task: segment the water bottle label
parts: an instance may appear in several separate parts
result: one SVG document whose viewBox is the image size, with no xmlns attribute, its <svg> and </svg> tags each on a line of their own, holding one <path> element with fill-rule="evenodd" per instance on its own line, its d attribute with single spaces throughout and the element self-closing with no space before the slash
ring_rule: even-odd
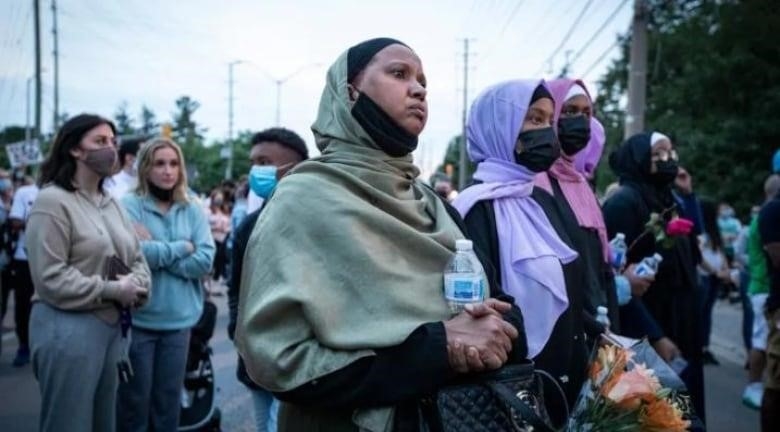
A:
<svg viewBox="0 0 780 432">
<path fill-rule="evenodd" d="M 636 267 L 635 274 L 638 276 L 648 276 L 653 274 L 654 273 L 648 266 L 643 263 Z"/>
<path fill-rule="evenodd" d="M 612 263 L 613 267 L 618 268 L 618 269 L 623 266 L 624 262 L 625 254 L 621 251 L 613 251 L 612 256 Z"/>
<path fill-rule="evenodd" d="M 482 277 L 466 277 L 459 275 L 445 275 L 445 297 L 449 300 L 459 301 L 460 302 L 481 301 L 482 293 Z"/>
</svg>

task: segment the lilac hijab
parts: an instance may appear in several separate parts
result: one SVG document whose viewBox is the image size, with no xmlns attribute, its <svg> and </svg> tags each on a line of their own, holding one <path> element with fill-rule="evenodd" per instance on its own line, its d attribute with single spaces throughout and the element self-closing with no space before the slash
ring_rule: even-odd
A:
<svg viewBox="0 0 780 432">
<path fill-rule="evenodd" d="M 560 239 L 541 208 L 531 197 L 534 184 L 534 173 L 516 163 L 514 154 L 517 139 L 533 93 L 538 85 L 543 84 L 541 80 L 517 80 L 497 84 L 483 91 L 472 105 L 467 127 L 468 150 L 471 160 L 479 164 L 473 177 L 483 183 L 464 189 L 453 204 L 464 217 L 477 202 L 492 199 L 495 212 L 501 264 L 501 280 L 504 291 L 514 297 L 524 316 L 524 324 L 528 342 L 529 355 L 532 359 L 541 352 L 549 339 L 557 320 L 569 305 L 561 262 L 570 264 L 578 255 Z"/>
</svg>

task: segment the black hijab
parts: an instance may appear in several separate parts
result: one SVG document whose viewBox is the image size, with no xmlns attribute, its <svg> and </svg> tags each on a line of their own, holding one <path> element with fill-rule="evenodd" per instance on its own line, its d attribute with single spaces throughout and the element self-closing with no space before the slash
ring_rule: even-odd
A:
<svg viewBox="0 0 780 432">
<path fill-rule="evenodd" d="M 351 110 L 351 114 L 376 144 L 387 154 L 394 157 L 400 157 L 405 156 L 415 150 L 418 144 L 418 136 L 410 134 L 396 122 L 377 104 L 369 97 L 361 92 Z M 361 43 L 350 48 L 347 54 L 347 77 L 350 84 L 362 72 L 376 54 L 389 45 L 399 44 L 409 48 L 407 44 L 391 38 L 376 38 Z"/>
<path fill-rule="evenodd" d="M 630 137 L 610 155 L 609 165 L 618 178 L 621 185 L 631 187 L 638 190 L 652 212 L 661 212 L 675 205 L 675 201 L 672 192 L 672 183 L 661 185 L 654 181 L 651 172 L 652 163 L 651 148 L 651 142 L 652 132 L 643 132 Z"/>
</svg>

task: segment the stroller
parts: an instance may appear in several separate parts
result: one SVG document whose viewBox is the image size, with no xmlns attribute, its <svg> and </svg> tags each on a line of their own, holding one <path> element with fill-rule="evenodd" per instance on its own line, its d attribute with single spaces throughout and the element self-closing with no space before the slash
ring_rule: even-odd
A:
<svg viewBox="0 0 780 432">
<path fill-rule="evenodd" d="M 186 371 L 181 398 L 181 406 L 178 431 L 220 432 L 221 415 L 220 411 L 216 406 L 216 390 L 213 366 L 211 360 L 212 351 L 208 344 L 213 335 L 216 323 L 217 309 L 214 303 L 205 300 L 203 313 L 196 325 L 192 328 L 188 351 Z"/>
</svg>

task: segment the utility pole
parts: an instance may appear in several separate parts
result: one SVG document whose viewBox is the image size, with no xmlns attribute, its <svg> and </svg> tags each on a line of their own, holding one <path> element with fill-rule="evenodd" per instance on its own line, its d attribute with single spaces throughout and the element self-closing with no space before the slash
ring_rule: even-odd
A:
<svg viewBox="0 0 780 432">
<path fill-rule="evenodd" d="M 53 94 L 54 114 L 52 128 L 53 132 L 57 132 L 59 125 L 59 66 L 58 36 L 57 15 L 56 0 L 52 0 L 51 5 L 53 24 L 52 35 L 53 33 L 53 59 L 54 79 Z"/>
<path fill-rule="evenodd" d="M 29 143 L 31 140 L 31 136 L 32 132 L 31 125 L 31 81 L 35 78 L 31 76 L 27 78 L 26 83 L 26 114 L 25 137 L 25 142 Z"/>
<path fill-rule="evenodd" d="M 460 156 L 458 174 L 458 190 L 462 191 L 466 186 L 466 178 L 468 167 L 467 144 L 467 122 L 468 100 L 468 87 L 469 59 L 470 54 L 469 51 L 469 39 L 465 37 L 464 42 L 463 62 L 464 62 L 463 102 L 462 121 L 462 132 L 460 146 Z"/>
<path fill-rule="evenodd" d="M 644 130 L 644 120 L 646 100 L 647 47 L 648 8 L 645 0 L 634 0 L 634 14 L 632 23 L 628 89 L 628 103 L 625 126 L 624 139 Z"/>
<path fill-rule="evenodd" d="M 243 62 L 240 60 L 236 60 L 228 63 L 229 77 L 229 96 L 228 119 L 228 161 L 225 174 L 225 179 L 231 179 L 232 177 L 234 154 L 233 129 L 234 112 L 233 110 L 234 94 L 233 90 L 234 84 L 234 66 Z"/>
<path fill-rule="evenodd" d="M 34 16 L 34 22 L 35 58 L 35 110 L 34 133 L 34 138 L 40 137 L 41 127 L 42 88 L 41 83 L 41 52 L 40 29 L 40 9 L 39 0 L 33 0 Z"/>
</svg>

